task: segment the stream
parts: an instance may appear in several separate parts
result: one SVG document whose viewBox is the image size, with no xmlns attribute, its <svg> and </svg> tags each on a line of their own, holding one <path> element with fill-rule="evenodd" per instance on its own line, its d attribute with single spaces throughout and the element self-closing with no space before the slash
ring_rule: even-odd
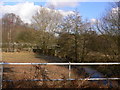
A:
<svg viewBox="0 0 120 90">
<path fill-rule="evenodd" d="M 86 67 L 82 67 L 85 71 L 86 73 L 90 75 L 91 78 L 105 78 L 105 76 L 103 74 L 92 68 L 88 67 L 84 66 Z M 113 87 L 112 83 L 110 82 L 112 81 L 102 80 L 103 84 L 106 85 L 109 83 L 109 87 Z"/>
</svg>

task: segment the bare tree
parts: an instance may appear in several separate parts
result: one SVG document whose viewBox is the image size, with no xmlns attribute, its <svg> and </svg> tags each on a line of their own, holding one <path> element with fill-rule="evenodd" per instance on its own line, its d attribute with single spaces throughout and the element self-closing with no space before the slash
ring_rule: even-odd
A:
<svg viewBox="0 0 120 90">
<path fill-rule="evenodd" d="M 2 38 L 4 43 L 9 43 L 9 50 L 11 48 L 11 44 L 15 42 L 15 41 L 17 34 L 18 31 L 17 28 L 19 26 L 23 23 L 19 16 L 16 15 L 12 13 L 6 13 L 2 18 L 2 29 L 3 27 L 2 32 Z"/>
<path fill-rule="evenodd" d="M 64 42 L 62 46 L 61 44 L 63 41 L 58 41 L 61 42 L 60 45 L 61 45 L 60 47 L 65 49 L 61 49 L 63 50 L 67 49 L 64 46 L 64 43 L 66 45 L 66 43 L 68 47 L 67 48 L 70 47 L 69 48 L 69 49 L 66 50 L 66 53 L 69 55 L 66 55 L 68 59 L 69 58 L 72 57 L 74 54 L 74 58 L 71 59 L 74 59 L 74 62 L 80 62 L 84 61 L 85 56 L 86 54 L 84 53 L 88 53 L 86 51 L 86 39 L 87 41 L 85 34 L 86 32 L 87 34 L 88 28 L 89 30 L 88 25 L 89 27 L 88 22 L 83 22 L 82 18 L 81 17 L 77 11 L 75 12 L 74 13 L 74 14 L 69 15 L 66 17 L 64 17 L 63 22 L 61 26 L 61 33 L 60 37 L 62 38 L 63 37 L 66 39 L 68 38 L 68 40 L 65 40 L 67 42 Z M 71 39 L 70 37 L 71 35 Z M 67 37 L 64 37 L 65 36 Z M 70 54 L 71 53 L 73 54 Z"/>
<path fill-rule="evenodd" d="M 111 42 L 111 49 L 110 47 L 107 51 L 108 54 L 112 54 L 113 55 L 112 59 L 119 58 L 116 56 L 120 55 L 120 29 L 119 14 L 119 10 L 118 3 L 113 3 L 110 9 L 108 10 L 110 11 L 106 11 L 106 14 L 98 21 L 96 26 L 97 26 L 98 31 L 103 35 L 105 36 L 106 40 Z"/>
<path fill-rule="evenodd" d="M 37 29 L 38 30 L 42 31 L 41 36 L 42 34 L 42 38 L 41 41 L 42 39 L 41 44 L 42 44 L 41 48 L 45 51 L 48 47 L 50 44 L 51 43 L 55 40 L 53 37 L 57 29 L 58 25 L 60 22 L 60 20 L 62 16 L 59 12 L 54 10 L 55 9 L 48 9 L 41 7 L 37 13 L 36 11 L 36 13 L 33 17 L 33 27 L 34 25 Z"/>
</svg>

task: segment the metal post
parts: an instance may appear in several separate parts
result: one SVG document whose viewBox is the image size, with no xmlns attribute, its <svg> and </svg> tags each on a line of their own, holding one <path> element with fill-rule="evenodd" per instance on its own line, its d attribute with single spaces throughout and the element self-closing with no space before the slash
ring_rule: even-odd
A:
<svg viewBox="0 0 120 90">
<path fill-rule="evenodd" d="M 71 77 L 71 65 L 69 61 L 69 80 Z"/>
<path fill-rule="evenodd" d="M 3 32 L 2 27 L 2 18 L 0 21 L 0 62 L 2 62 L 2 30 Z M 3 69 L 3 65 L 0 65 L 0 90 L 2 89 L 2 74 L 3 70 L 1 69 Z"/>
<path fill-rule="evenodd" d="M 0 70 L 0 90 L 2 90 L 2 80 L 3 80 L 3 64 L 0 67 L 1 70 Z M 3 62 L 2 62 L 3 63 Z"/>
</svg>

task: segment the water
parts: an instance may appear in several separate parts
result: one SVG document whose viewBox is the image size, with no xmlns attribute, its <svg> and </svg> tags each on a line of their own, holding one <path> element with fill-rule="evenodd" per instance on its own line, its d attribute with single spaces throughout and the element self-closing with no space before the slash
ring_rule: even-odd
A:
<svg viewBox="0 0 120 90">
<path fill-rule="evenodd" d="M 89 67 L 84 67 L 82 68 L 86 71 L 85 72 L 89 74 L 91 78 L 104 78 L 104 75 L 99 72 L 98 71 L 93 69 Z M 109 88 L 110 86 L 112 89 L 113 86 L 110 80 L 109 83 L 107 80 L 103 80 L 103 84 L 105 85 L 109 84 Z"/>
</svg>

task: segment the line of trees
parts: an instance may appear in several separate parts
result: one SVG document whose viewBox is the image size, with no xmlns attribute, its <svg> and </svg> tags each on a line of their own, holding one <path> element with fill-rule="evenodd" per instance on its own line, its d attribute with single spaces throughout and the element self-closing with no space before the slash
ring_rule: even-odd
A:
<svg viewBox="0 0 120 90">
<path fill-rule="evenodd" d="M 56 56 L 63 58 L 71 62 L 80 62 L 89 61 L 104 60 L 108 61 L 113 60 L 118 61 L 120 56 L 120 26 L 118 21 L 119 15 L 118 17 L 118 12 L 114 13 L 110 11 L 107 11 L 105 15 L 93 25 L 90 21 L 86 20 L 83 20 L 79 13 L 80 12 L 74 11 L 74 14 L 71 14 L 67 16 L 63 16 L 60 12 L 53 9 L 48 10 L 42 7 L 33 17 L 32 22 L 31 24 L 27 24 L 22 21 L 19 16 L 16 15 L 12 13 L 8 13 L 3 16 L 2 19 L 2 25 L 3 27 L 2 32 L 3 44 L 8 42 L 7 46 L 3 45 L 3 47 L 10 48 L 10 44 L 13 43 L 25 43 L 29 43 L 31 48 L 35 46 L 38 48 L 43 50 L 43 54 L 46 54 L 47 50 L 49 49 L 53 50 Z M 116 3 L 113 7 L 117 8 Z"/>
</svg>

